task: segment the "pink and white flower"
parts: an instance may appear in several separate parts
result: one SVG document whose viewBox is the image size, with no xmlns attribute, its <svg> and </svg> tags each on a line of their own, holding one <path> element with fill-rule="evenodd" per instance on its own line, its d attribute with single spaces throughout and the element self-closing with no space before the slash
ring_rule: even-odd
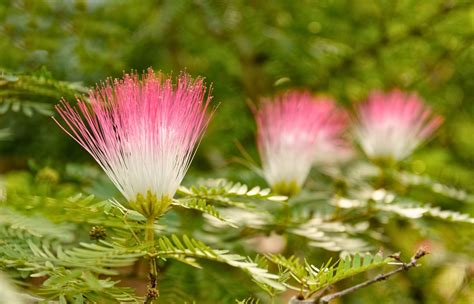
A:
<svg viewBox="0 0 474 304">
<path fill-rule="evenodd" d="M 63 124 L 54 119 L 62 129 L 82 146 L 99 164 L 113 183 L 129 202 L 151 200 L 158 204 L 165 201 L 169 204 L 186 173 L 189 167 L 197 146 L 209 121 L 209 117 L 206 113 L 211 97 L 205 94 L 206 90 L 202 79 L 193 80 L 183 73 L 174 85 L 171 79 L 149 69 L 141 78 L 136 74 L 127 74 L 120 80 L 108 81 L 89 93 L 90 104 L 83 100 L 78 100 L 77 107 L 73 107 L 64 100 L 55 108 L 63 120 Z M 141 213 L 157 213 L 152 210 L 141 210 L 141 207 L 137 207 Z"/>
<path fill-rule="evenodd" d="M 313 97 L 309 92 L 300 92 L 294 91 L 278 96 L 273 100 L 264 100 L 261 109 L 256 113 L 257 133 L 257 142 L 262 164 L 263 175 L 275 192 L 286 195 L 296 194 L 301 188 L 306 179 L 315 160 L 315 156 L 318 151 L 317 144 L 323 142 L 333 144 L 337 143 L 337 138 L 345 127 L 344 119 L 332 100 Z"/>
<path fill-rule="evenodd" d="M 378 159 L 399 160 L 403 159 L 412 153 L 416 147 L 429 138 L 434 132 L 443 122 L 443 118 L 438 115 L 433 115 L 429 106 L 425 105 L 420 97 L 415 94 L 409 94 L 396 89 L 387 93 L 376 91 L 370 94 L 367 101 L 359 106 L 357 110 L 358 119 L 358 123 L 355 129 L 355 135 L 366 155 L 373 159 Z"/>
</svg>

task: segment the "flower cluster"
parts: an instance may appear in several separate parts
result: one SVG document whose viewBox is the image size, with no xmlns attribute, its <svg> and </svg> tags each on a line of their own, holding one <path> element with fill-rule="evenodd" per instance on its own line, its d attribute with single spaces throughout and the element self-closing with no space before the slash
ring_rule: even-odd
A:
<svg viewBox="0 0 474 304">
<path fill-rule="evenodd" d="M 207 95 L 202 79 L 194 80 L 184 74 L 178 77 L 176 85 L 170 78 L 150 70 L 140 78 L 137 74 L 126 74 L 122 80 L 110 80 L 89 93 L 89 103 L 80 98 L 75 108 L 63 100 L 56 108 L 63 121 L 57 123 L 93 157 L 133 208 L 149 218 L 153 218 L 165 212 L 187 171 L 210 117 L 207 112 L 211 96 Z M 299 192 L 309 173 L 312 166 L 343 161 L 352 157 L 354 150 L 345 136 L 349 127 L 349 115 L 337 106 L 334 100 L 324 97 L 316 97 L 305 91 L 291 91 L 269 99 L 263 99 L 260 109 L 255 112 L 257 128 L 257 143 L 262 163 L 263 175 L 275 192 L 290 196 Z M 442 124 L 442 117 L 432 114 L 430 109 L 415 95 L 395 90 L 388 93 L 375 91 L 369 95 L 368 100 L 356 109 L 355 137 L 368 157 L 375 160 L 386 159 L 397 161 L 406 157 Z"/>
<path fill-rule="evenodd" d="M 261 109 L 256 113 L 257 131 L 257 139 L 264 177 L 276 192 L 287 195 L 292 195 L 298 192 L 308 175 L 312 164 L 319 165 L 344 161 L 353 157 L 354 151 L 344 135 L 349 126 L 347 116 L 344 111 L 337 108 L 331 99 L 313 97 L 307 92 L 290 92 L 276 97 L 273 101 L 264 100 Z M 397 90 L 386 93 L 376 91 L 370 94 L 367 101 L 356 108 L 357 116 L 354 128 L 355 137 L 365 154 L 375 161 L 399 161 L 411 154 L 416 147 L 429 138 L 442 122 L 442 117 L 432 114 L 431 110 L 414 94 L 407 94 Z"/>
<path fill-rule="evenodd" d="M 95 159 L 118 189 L 136 210 L 148 217 L 157 216 L 165 211 L 186 173 L 194 154 L 197 145 L 209 121 L 209 117 L 206 113 L 211 97 L 205 94 L 206 89 L 202 79 L 193 80 L 185 74 L 181 75 L 175 84 L 168 78 L 159 73 L 154 73 L 151 69 L 140 78 L 137 74 L 124 75 L 123 80 L 110 81 L 90 92 L 89 96 L 90 104 L 83 100 L 78 101 L 77 107 L 73 107 L 64 101 L 55 107 L 64 122 L 55 121 Z"/>
</svg>

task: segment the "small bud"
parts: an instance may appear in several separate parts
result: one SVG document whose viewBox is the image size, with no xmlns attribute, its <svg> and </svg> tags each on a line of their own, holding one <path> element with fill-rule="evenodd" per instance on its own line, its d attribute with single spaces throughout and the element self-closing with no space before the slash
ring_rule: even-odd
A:
<svg viewBox="0 0 474 304">
<path fill-rule="evenodd" d="M 147 293 L 146 297 L 149 299 L 154 299 L 158 298 L 159 295 L 159 291 L 155 288 L 149 287 L 147 291 Z"/>
<path fill-rule="evenodd" d="M 93 226 L 89 232 L 89 235 L 92 240 L 96 240 L 96 241 L 105 239 L 107 236 L 107 234 L 105 228 L 102 226 Z"/>
<path fill-rule="evenodd" d="M 59 175 L 57 171 L 49 167 L 45 167 L 38 172 L 36 176 L 36 181 L 41 183 L 56 184 L 59 182 Z"/>
<path fill-rule="evenodd" d="M 401 261 L 401 253 L 399 252 L 397 252 L 388 256 L 398 261 Z"/>
<path fill-rule="evenodd" d="M 414 259 L 419 259 L 429 253 L 422 248 L 420 249 L 416 252 L 416 253 L 414 257 L 416 258 Z"/>
</svg>

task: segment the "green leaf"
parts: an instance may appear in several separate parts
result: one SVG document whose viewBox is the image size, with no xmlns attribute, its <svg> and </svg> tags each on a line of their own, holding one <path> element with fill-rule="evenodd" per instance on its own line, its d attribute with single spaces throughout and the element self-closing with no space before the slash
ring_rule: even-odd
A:
<svg viewBox="0 0 474 304">
<path fill-rule="evenodd" d="M 240 255 L 228 253 L 228 250 L 220 250 L 212 249 L 202 242 L 184 236 L 182 241 L 175 234 L 170 238 L 163 236 L 158 240 L 158 245 L 156 249 L 156 254 L 162 258 L 171 258 L 193 264 L 194 260 L 186 260 L 186 258 L 192 258 L 205 259 L 226 264 L 240 269 L 249 274 L 255 281 L 269 285 L 277 289 L 283 290 L 284 288 L 277 280 L 279 276 L 269 273 L 267 269 L 260 268 L 256 263 Z"/>
<path fill-rule="evenodd" d="M 254 187 L 249 190 L 249 186 L 239 183 L 235 183 L 222 179 L 209 179 L 202 182 L 198 187 L 194 186 L 188 187 L 180 186 L 177 193 L 182 196 L 189 197 L 189 196 L 203 199 L 225 205 L 245 207 L 245 203 L 255 200 L 266 200 L 278 202 L 287 200 L 288 197 L 272 195 L 270 189 L 262 189 L 259 187 Z"/>
<path fill-rule="evenodd" d="M 363 260 L 360 254 L 356 254 L 352 257 L 348 256 L 331 265 L 331 261 L 326 262 L 319 268 L 306 262 L 301 262 L 301 260 L 293 256 L 286 258 L 280 255 L 276 255 L 268 256 L 269 259 L 284 270 L 279 272 L 281 276 L 286 272 L 290 273 L 292 278 L 298 283 L 302 285 L 303 290 L 311 294 L 327 287 L 347 278 L 367 271 L 379 267 L 386 265 L 394 259 L 389 258 L 385 259 L 379 255 L 372 256 L 371 254 L 364 255 Z M 296 290 L 301 290 L 301 287 L 292 285 L 287 282 L 284 284 L 290 288 Z"/>
<path fill-rule="evenodd" d="M 179 207 L 196 210 L 211 216 L 226 224 L 233 227 L 238 227 L 229 220 L 223 217 L 216 208 L 212 205 L 207 203 L 206 199 L 188 198 L 183 198 L 181 199 L 175 199 L 172 204 Z"/>
</svg>

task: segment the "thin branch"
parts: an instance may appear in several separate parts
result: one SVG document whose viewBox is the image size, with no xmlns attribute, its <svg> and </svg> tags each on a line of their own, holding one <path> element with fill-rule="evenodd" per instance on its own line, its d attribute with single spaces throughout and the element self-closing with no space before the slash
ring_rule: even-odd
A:
<svg viewBox="0 0 474 304">
<path fill-rule="evenodd" d="M 155 274 L 154 273 L 155 271 L 150 270 L 149 277 L 150 284 L 149 284 L 147 292 L 145 299 L 144 304 L 151 304 L 159 295 L 159 293 L 157 287 L 157 278 Z M 152 261 L 156 261 L 156 257 L 150 257 L 150 267 L 156 269 L 156 262 L 152 262 Z"/>
<path fill-rule="evenodd" d="M 306 298 L 315 297 L 315 299 L 319 299 L 320 298 L 329 292 L 334 287 L 331 285 L 329 285 L 324 288 L 320 290 L 316 290 L 312 292 L 307 295 L 306 294 Z"/>
<path fill-rule="evenodd" d="M 319 300 L 320 303 L 325 304 L 329 303 L 333 299 L 344 296 L 357 290 L 365 287 L 372 284 L 385 280 L 390 277 L 398 273 L 403 271 L 407 271 L 411 268 L 417 266 L 417 261 L 428 253 L 424 249 L 420 249 L 411 259 L 409 263 L 404 263 L 398 268 L 392 271 L 379 275 L 372 279 L 361 283 L 351 287 L 335 293 L 327 295 L 323 297 Z"/>
<path fill-rule="evenodd" d="M 149 253 L 149 283 L 146 297 L 145 298 L 144 304 L 151 304 L 159 295 L 157 287 L 158 267 L 157 269 L 156 256 L 152 246 L 152 252 Z M 154 223 L 155 217 L 149 217 L 146 222 L 145 231 L 145 241 L 153 243 L 155 234 L 154 227 Z"/>
</svg>

